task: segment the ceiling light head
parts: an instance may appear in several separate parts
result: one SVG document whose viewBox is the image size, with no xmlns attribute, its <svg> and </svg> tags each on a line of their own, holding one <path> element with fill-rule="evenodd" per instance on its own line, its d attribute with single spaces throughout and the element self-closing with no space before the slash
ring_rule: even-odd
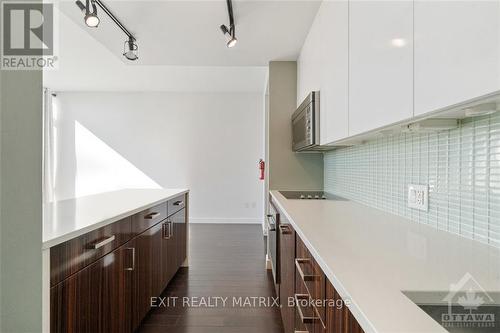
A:
<svg viewBox="0 0 500 333">
<path fill-rule="evenodd" d="M 94 0 L 86 0 L 86 4 L 85 5 L 79 0 L 75 2 L 81 11 L 85 14 L 84 19 L 85 24 L 89 27 L 95 28 L 99 26 L 100 21 L 99 17 L 97 15 L 97 8 Z"/>
<path fill-rule="evenodd" d="M 125 56 L 128 60 L 133 61 L 139 60 L 138 59 L 138 46 L 134 39 L 130 37 L 129 38 L 129 39 L 125 41 L 124 46 L 124 51 L 123 56 Z"/>
<path fill-rule="evenodd" d="M 230 48 L 234 47 L 237 43 L 238 40 L 237 39 L 234 35 L 234 28 L 232 27 L 228 29 L 227 26 L 223 25 L 221 25 L 220 28 L 225 37 L 226 41 L 226 45 L 229 49 Z"/>
<path fill-rule="evenodd" d="M 237 41 L 238 41 L 236 37 L 232 36 L 231 37 L 227 42 L 226 45 L 229 49 L 230 48 L 234 47 L 237 43 Z"/>
<path fill-rule="evenodd" d="M 100 22 L 100 20 L 97 15 L 93 13 L 90 13 L 85 15 L 84 20 L 86 24 L 88 27 L 97 28 Z"/>
</svg>

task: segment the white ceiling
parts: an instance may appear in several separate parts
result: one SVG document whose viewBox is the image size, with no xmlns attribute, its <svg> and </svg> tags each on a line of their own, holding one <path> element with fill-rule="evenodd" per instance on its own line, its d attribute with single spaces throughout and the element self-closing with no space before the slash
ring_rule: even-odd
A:
<svg viewBox="0 0 500 333">
<path fill-rule="evenodd" d="M 83 16 L 72 0 L 60 2 L 58 69 L 44 72 L 44 85 L 56 91 L 189 91 L 212 92 L 265 92 L 268 62 L 274 60 L 296 60 L 319 5 L 318 1 L 233 1 L 237 35 L 239 42 L 235 48 L 227 49 L 218 25 L 228 23 L 226 1 L 119 1 L 103 0 L 109 7 L 138 38 L 140 60 L 134 62 L 126 61 L 122 55 L 125 36 L 100 10 L 101 25 L 96 29 L 87 28 L 83 22 Z"/>
<path fill-rule="evenodd" d="M 225 0 L 209 1 L 122 1 L 103 0 L 111 10 L 138 39 L 140 58 L 138 64 L 149 65 L 216 66 L 267 66 L 270 60 L 296 60 L 319 6 L 320 1 L 233 1 L 233 6 L 238 42 L 236 47 L 229 49 L 225 46 L 224 37 L 219 28 L 222 23 L 228 25 L 228 14 Z M 102 21 L 98 29 L 87 29 L 87 32 L 121 59 L 125 35 L 99 10 Z M 82 14 L 73 2 L 61 2 L 61 11 L 75 22 L 84 27 Z"/>
</svg>

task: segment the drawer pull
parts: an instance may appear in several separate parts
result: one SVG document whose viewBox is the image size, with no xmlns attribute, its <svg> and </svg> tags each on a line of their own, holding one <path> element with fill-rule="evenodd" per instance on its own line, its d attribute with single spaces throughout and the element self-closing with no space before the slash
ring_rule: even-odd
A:
<svg viewBox="0 0 500 333">
<path fill-rule="evenodd" d="M 175 206 L 182 206 L 184 205 L 184 201 L 180 200 L 178 201 L 176 201 L 172 204 Z"/>
<path fill-rule="evenodd" d="M 144 219 L 153 219 L 161 215 L 161 213 L 157 212 L 153 212 L 144 216 Z"/>
<path fill-rule="evenodd" d="M 309 295 L 305 294 L 295 294 L 295 298 L 296 306 L 299 316 L 300 319 L 303 324 L 310 324 L 319 319 L 319 317 L 317 317 L 316 318 L 314 308 L 313 310 L 313 314 L 310 316 L 304 316 L 302 308 L 300 305 L 300 300 L 304 300 L 304 299 L 309 301 Z"/>
<path fill-rule="evenodd" d="M 301 266 L 303 264 L 310 264 L 311 262 L 311 260 L 306 258 L 296 258 L 295 261 L 295 265 L 300 276 L 303 281 L 313 281 L 315 280 L 317 276 L 309 274 L 305 274 Z"/>
<path fill-rule="evenodd" d="M 126 271 L 134 271 L 135 269 L 135 248 L 126 248 L 126 250 L 131 250 L 132 252 L 132 266 L 130 267 L 125 268 Z"/>
<path fill-rule="evenodd" d="M 91 246 L 91 248 L 96 249 L 98 249 L 110 243 L 115 240 L 115 235 L 113 235 L 109 237 L 95 243 Z"/>
<path fill-rule="evenodd" d="M 291 234 L 291 229 L 289 225 L 279 225 L 280 233 L 283 234 Z"/>
</svg>

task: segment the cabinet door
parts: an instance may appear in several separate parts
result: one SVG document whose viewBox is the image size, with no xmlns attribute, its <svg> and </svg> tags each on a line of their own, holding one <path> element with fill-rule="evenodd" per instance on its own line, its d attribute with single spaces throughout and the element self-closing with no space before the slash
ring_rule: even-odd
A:
<svg viewBox="0 0 500 333">
<path fill-rule="evenodd" d="M 413 1 L 362 1 L 350 0 L 349 19 L 350 40 L 349 65 L 349 135 L 354 135 L 413 117 Z"/>
<path fill-rule="evenodd" d="M 289 306 L 288 305 L 289 298 L 293 298 L 295 289 L 295 232 L 293 228 L 290 224 L 285 224 L 281 223 L 279 226 L 280 262 L 280 282 L 279 295 L 281 306 L 281 314 L 285 333 L 286 332 L 294 332 L 294 321 L 295 317 L 294 308 Z"/>
<path fill-rule="evenodd" d="M 335 289 L 331 283 L 327 279 L 326 284 L 326 299 L 331 300 L 335 303 L 335 306 L 326 306 L 326 333 L 363 333 L 363 330 L 346 305 L 344 305 L 342 299 Z"/>
<path fill-rule="evenodd" d="M 321 58 L 320 60 L 322 65 L 321 73 L 320 98 L 320 144 L 326 144 L 348 137 L 348 44 L 349 28 L 348 21 L 349 17 L 348 12 L 348 1 L 341 1 L 323 1 L 319 10 L 316 19 L 320 21 L 321 42 L 319 50 Z"/>
<path fill-rule="evenodd" d="M 158 223 L 135 238 L 131 241 L 131 245 L 135 250 L 136 262 L 133 301 L 133 329 L 137 328 L 144 317 L 150 309 L 151 305 L 151 297 L 158 296 L 162 292 L 161 266 L 162 224 Z"/>
<path fill-rule="evenodd" d="M 177 248 L 176 243 L 174 239 L 175 235 L 174 224 L 171 217 L 169 217 L 164 225 L 165 230 L 162 242 L 162 248 L 161 252 L 162 260 L 161 265 L 162 277 L 165 287 L 175 274 L 177 270 Z"/>
<path fill-rule="evenodd" d="M 419 115 L 496 91 L 500 89 L 500 1 L 481 1 L 469 0 L 467 1 L 415 1 L 415 115 Z"/>
<path fill-rule="evenodd" d="M 348 13 L 348 1 L 323 1 L 320 7 L 301 51 L 297 66 L 298 77 L 297 82 L 297 104 L 300 104 L 307 94 L 314 90 L 320 90 L 320 144 L 326 144 L 344 138 L 348 135 Z"/>
<path fill-rule="evenodd" d="M 99 260 L 51 288 L 50 292 L 51 312 L 51 332 L 104 332 L 131 332 L 131 307 L 132 285 L 134 270 L 134 251 L 129 242 L 103 257 Z"/>
<path fill-rule="evenodd" d="M 320 47 L 322 42 L 321 39 L 321 27 L 318 20 L 316 18 L 312 24 L 297 61 L 297 106 L 300 105 L 307 95 L 312 91 L 321 90 L 321 56 Z"/>
<path fill-rule="evenodd" d="M 186 209 L 182 209 L 170 217 L 173 224 L 173 237 L 175 244 L 176 251 L 175 258 L 176 265 L 174 274 L 178 269 L 184 262 L 186 258 L 187 252 L 186 245 L 187 247 L 187 232 L 186 213 Z"/>
</svg>

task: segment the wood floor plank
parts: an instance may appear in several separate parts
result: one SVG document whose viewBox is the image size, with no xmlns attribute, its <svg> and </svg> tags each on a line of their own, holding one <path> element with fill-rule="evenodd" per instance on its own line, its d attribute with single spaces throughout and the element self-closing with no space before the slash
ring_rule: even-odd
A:
<svg viewBox="0 0 500 333">
<path fill-rule="evenodd" d="M 172 333 L 245 333 L 249 332 L 282 333 L 283 329 L 279 308 L 272 302 L 275 297 L 272 275 L 265 268 L 264 246 L 261 225 L 192 224 L 190 228 L 190 268 L 181 268 L 160 297 L 178 297 L 176 305 L 162 306 L 152 309 L 137 331 L 143 333 L 157 333 L 161 332 Z M 220 302 L 213 307 L 207 306 L 196 307 L 191 304 L 183 304 L 183 297 L 192 297 L 210 299 L 217 297 L 227 298 L 225 305 Z M 259 297 L 268 300 L 268 303 L 245 305 L 238 303 L 238 299 L 253 298 Z"/>
</svg>

